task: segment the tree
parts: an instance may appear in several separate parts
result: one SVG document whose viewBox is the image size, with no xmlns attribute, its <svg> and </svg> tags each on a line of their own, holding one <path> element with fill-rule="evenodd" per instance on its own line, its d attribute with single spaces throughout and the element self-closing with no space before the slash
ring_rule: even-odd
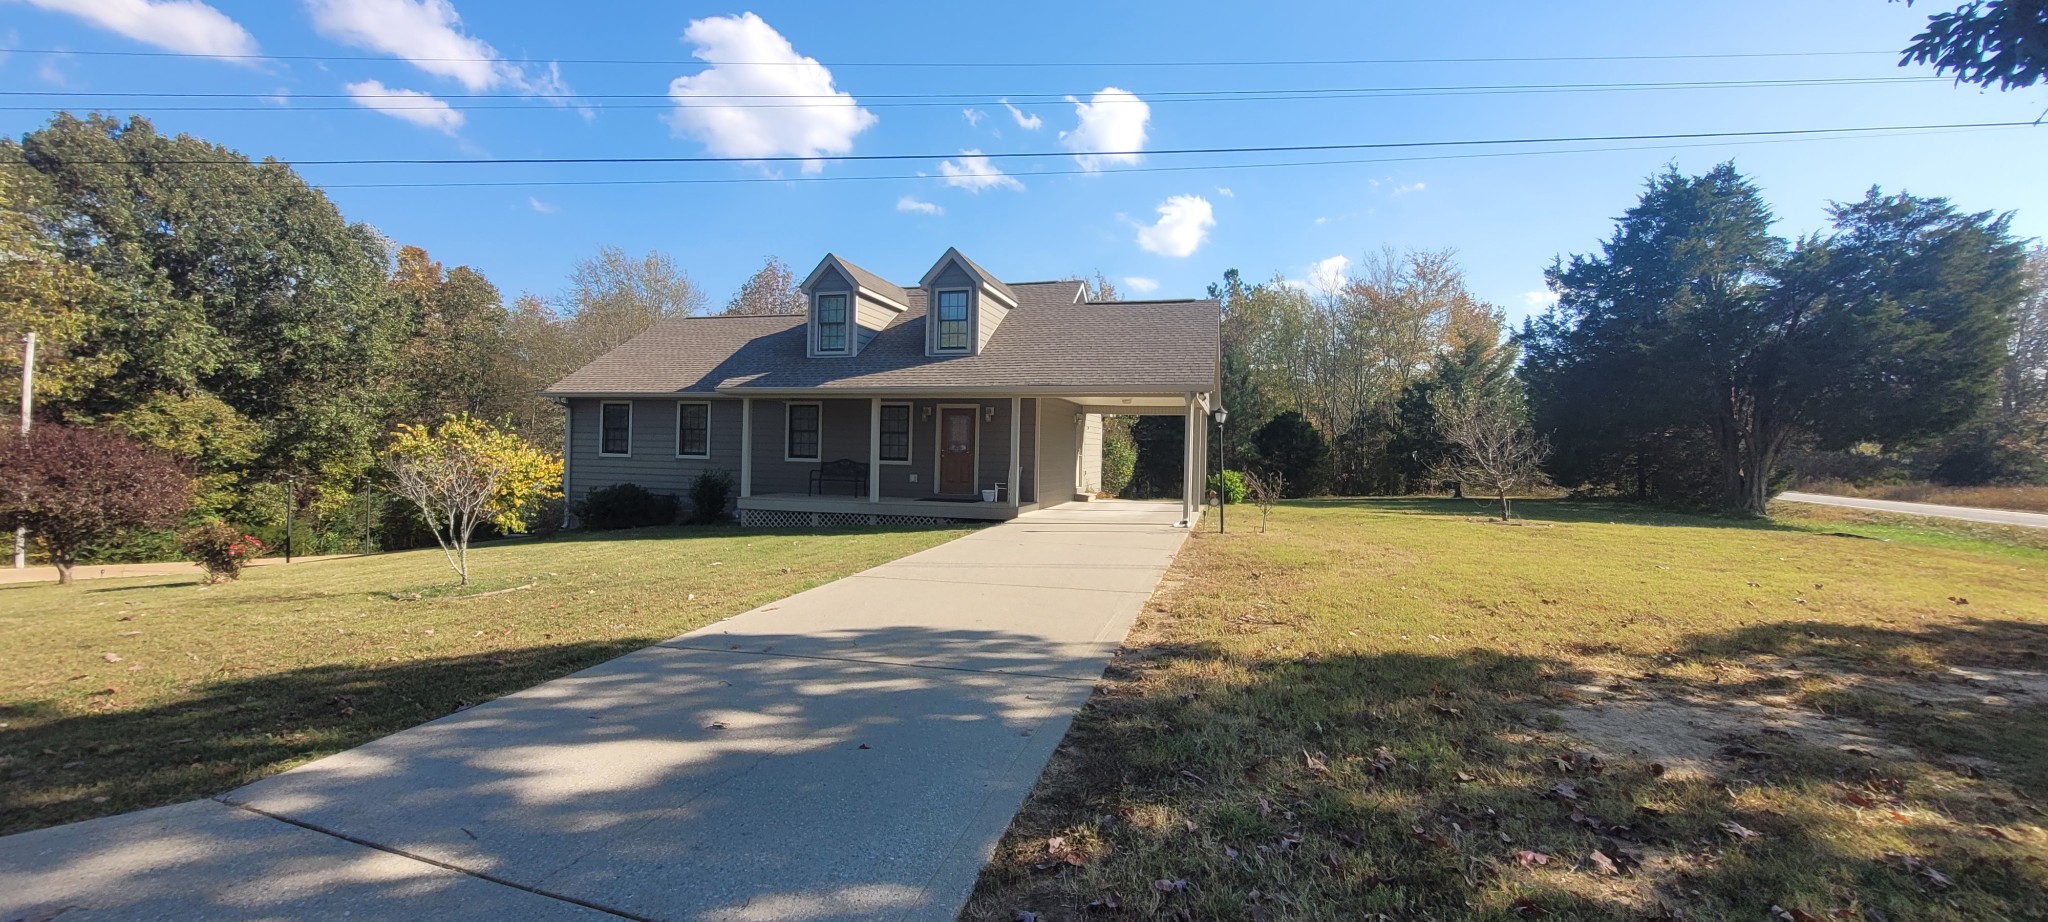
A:
<svg viewBox="0 0 2048 922">
<path fill-rule="evenodd" d="M 1416 489 L 1434 478 L 1450 450 L 1435 410 L 1445 395 L 1461 399 L 1466 397 L 1521 402 L 1521 383 L 1513 376 L 1520 349 L 1513 343 L 1490 343 L 1474 339 L 1459 350 L 1440 353 L 1429 376 L 1409 384 L 1396 401 L 1391 422 L 1392 432 L 1387 444 L 1390 465 L 1403 479 L 1402 489 Z M 1451 481 L 1451 486 L 1462 496 L 1462 482 Z"/>
<path fill-rule="evenodd" d="M 1433 395 L 1433 412 L 1446 448 L 1436 466 L 1436 475 L 1444 480 L 1470 485 L 1499 501 L 1501 521 L 1511 520 L 1511 497 L 1548 484 L 1542 465 L 1549 451 L 1545 442 L 1528 428 L 1520 401 L 1501 394 L 1444 390 Z"/>
<path fill-rule="evenodd" d="M 73 567 L 79 553 L 92 545 L 141 529 L 170 527 L 191 507 L 191 482 L 169 456 L 118 433 L 58 424 L 43 424 L 27 435 L 9 434 L 0 443 L 0 529 L 25 528 L 58 569 L 60 585 L 73 584 Z"/>
<path fill-rule="evenodd" d="M 1102 464 L 1102 490 L 1113 496 L 1123 496 L 1130 485 L 1136 469 L 1138 449 L 1131 432 L 1135 417 L 1110 415 L 1103 417 Z"/>
<path fill-rule="evenodd" d="M 1900 65 L 1933 63 L 1937 73 L 1953 73 L 1958 81 L 2008 90 L 2030 86 L 2048 76 L 2048 0 L 1970 0 L 1954 10 L 1931 15 L 1927 26 L 1903 52 Z"/>
<path fill-rule="evenodd" d="M 0 340 L 0 353 L 9 356 L 13 372 L 5 376 L 11 381 L 19 371 L 24 334 L 34 332 L 38 338 L 38 365 L 35 384 L 38 400 L 62 403 L 89 389 L 110 372 L 111 363 L 104 359 L 76 354 L 79 347 L 94 330 L 90 304 L 100 289 L 90 270 L 67 260 L 35 217 L 14 171 L 0 166 Z"/>
<path fill-rule="evenodd" d="M 806 313 L 808 306 L 804 295 L 798 290 L 802 281 L 789 266 L 776 257 L 770 255 L 761 269 L 743 283 L 721 313 L 728 315 L 800 315 Z"/>
<path fill-rule="evenodd" d="M 1261 464 L 1269 475 L 1279 475 L 1289 491 L 1288 496 L 1305 496 L 1319 493 L 1328 479 L 1331 453 L 1328 442 L 1315 425 L 1299 412 L 1289 411 L 1276 416 L 1257 431 L 1253 438 L 1253 445 Z"/>
<path fill-rule="evenodd" d="M 468 413 L 496 419 L 509 414 L 522 396 L 504 393 L 495 377 L 510 316 L 496 287 L 467 265 L 446 271 L 420 247 L 400 247 L 389 288 L 407 311 L 411 333 L 402 350 L 394 390 L 403 395 L 396 417 L 414 423 L 432 421 L 451 413 Z"/>
<path fill-rule="evenodd" d="M 2009 216 L 1961 213 L 1944 200 L 1870 191 L 1862 201 L 1832 206 L 1833 232 L 1789 243 L 1768 233 L 1772 218 L 1754 185 L 1727 163 L 1694 178 L 1669 170 L 1654 178 L 1598 256 L 1576 256 L 1548 272 L 1558 306 L 1524 326 L 1525 375 L 1540 427 L 1566 456 L 1553 473 L 1578 483 L 1617 482 L 1632 470 L 1641 490 L 1656 470 L 1663 498 L 1708 502 L 1729 510 L 1761 514 L 1777 477 L 1778 458 L 1797 440 L 1827 449 L 1865 441 L 1908 442 L 1936 437 L 1966 424 L 1990 396 L 2010 329 L 2009 312 L 2020 296 L 2021 247 L 2008 233 Z"/>
<path fill-rule="evenodd" d="M 669 256 L 654 250 L 635 260 L 617 246 L 604 246 L 595 257 L 581 262 L 573 272 L 571 289 L 564 297 L 569 332 L 579 365 L 604 354 L 663 319 L 702 313 L 705 296 Z"/>
<path fill-rule="evenodd" d="M 560 457 L 527 445 L 515 435 L 465 415 L 451 415 L 435 428 L 402 424 L 395 433 L 385 461 L 393 479 L 393 492 L 417 505 L 462 586 L 468 585 L 467 551 L 476 527 L 487 521 L 506 531 L 523 530 L 527 519 L 547 501 L 561 497 L 562 462 Z"/>
</svg>

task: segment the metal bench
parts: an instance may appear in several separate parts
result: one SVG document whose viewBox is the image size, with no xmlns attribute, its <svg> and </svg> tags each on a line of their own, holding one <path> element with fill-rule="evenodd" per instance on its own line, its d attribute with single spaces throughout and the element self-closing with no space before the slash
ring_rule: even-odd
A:
<svg viewBox="0 0 2048 922">
<path fill-rule="evenodd" d="M 810 474 L 807 495 L 823 494 L 825 485 L 833 483 L 845 483 L 854 486 L 853 495 L 859 495 L 868 486 L 868 464 L 850 459 L 840 459 L 822 464 Z"/>
</svg>

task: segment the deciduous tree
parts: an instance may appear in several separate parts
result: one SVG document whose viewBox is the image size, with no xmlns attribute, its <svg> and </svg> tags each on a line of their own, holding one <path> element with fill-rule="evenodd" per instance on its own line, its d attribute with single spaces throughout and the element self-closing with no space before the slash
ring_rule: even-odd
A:
<svg viewBox="0 0 2048 922">
<path fill-rule="evenodd" d="M 1501 521 L 1510 520 L 1512 497 L 1549 484 L 1542 465 L 1548 453 L 1547 444 L 1528 427 L 1521 402 L 1510 395 L 1475 391 L 1440 390 L 1432 396 L 1434 414 L 1445 448 L 1436 464 L 1436 477 L 1470 486 L 1499 502 Z"/>
<path fill-rule="evenodd" d="M 468 416 L 454 414 L 434 428 L 401 424 L 385 457 L 393 492 L 417 505 L 462 586 L 468 584 L 467 550 L 477 526 L 489 521 L 505 531 L 523 530 L 527 519 L 547 501 L 561 497 L 562 458 L 529 445 L 515 435 Z"/>
<path fill-rule="evenodd" d="M 807 301 L 798 288 L 802 281 L 787 264 L 776 257 L 769 256 L 761 269 L 743 283 L 721 313 L 728 315 L 798 315 L 807 312 Z"/>
<path fill-rule="evenodd" d="M 116 538 L 138 529 L 171 527 L 190 508 L 191 482 L 168 455 L 119 433 L 57 424 L 43 424 L 28 434 L 9 433 L 0 437 L 0 529 L 25 528 L 58 569 L 60 584 L 71 584 L 77 554 L 94 544 Z"/>
</svg>

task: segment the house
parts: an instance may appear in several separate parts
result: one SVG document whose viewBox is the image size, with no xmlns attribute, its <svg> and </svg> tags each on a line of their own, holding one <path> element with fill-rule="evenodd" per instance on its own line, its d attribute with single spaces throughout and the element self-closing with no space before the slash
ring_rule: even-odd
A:
<svg viewBox="0 0 2048 922">
<path fill-rule="evenodd" d="M 1029 510 L 1088 500 L 1100 489 L 1102 417 L 1116 414 L 1180 416 L 1193 436 L 1183 440 L 1183 517 L 1194 519 L 1206 479 L 1208 418 L 1220 389 L 1220 304 L 1215 300 L 1090 301 L 1088 285 L 1078 280 L 1006 283 L 951 248 L 912 286 L 893 283 L 836 255 L 827 255 L 800 285 L 809 307 L 806 315 L 685 317 L 662 321 L 544 391 L 567 411 L 564 488 L 570 507 L 594 489 L 624 482 L 685 497 L 699 472 L 721 467 L 737 480 L 736 513 L 745 526 L 772 527 L 1004 520 Z"/>
</svg>

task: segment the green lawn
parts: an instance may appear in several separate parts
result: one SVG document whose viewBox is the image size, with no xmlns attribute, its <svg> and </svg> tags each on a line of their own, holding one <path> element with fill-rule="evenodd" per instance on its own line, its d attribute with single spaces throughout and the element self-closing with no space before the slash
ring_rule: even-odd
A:
<svg viewBox="0 0 2048 922">
<path fill-rule="evenodd" d="M 1768 521 L 1727 520 L 1564 501 L 1524 502 L 1524 525 L 1488 524 L 1478 504 L 1420 499 L 1287 503 L 1259 535 L 1256 509 L 1233 509 L 1230 534 L 1197 533 L 997 851 L 962 919 L 1077 920 L 1118 905 L 1129 918 L 1304 920 L 1377 919 L 1981 920 L 2048 917 L 2048 549 L 2039 534 L 1795 507 Z"/>
<path fill-rule="evenodd" d="M 45 584 L 0 587 L 0 835 L 211 795 L 295 765 L 591 665 L 801 590 L 958 537 L 960 530 L 799 533 L 670 527 L 484 546 L 471 551 L 472 588 L 458 592 L 438 550 L 250 569 L 238 583 L 203 588 L 191 576 L 86 580 L 71 588 Z"/>
</svg>

